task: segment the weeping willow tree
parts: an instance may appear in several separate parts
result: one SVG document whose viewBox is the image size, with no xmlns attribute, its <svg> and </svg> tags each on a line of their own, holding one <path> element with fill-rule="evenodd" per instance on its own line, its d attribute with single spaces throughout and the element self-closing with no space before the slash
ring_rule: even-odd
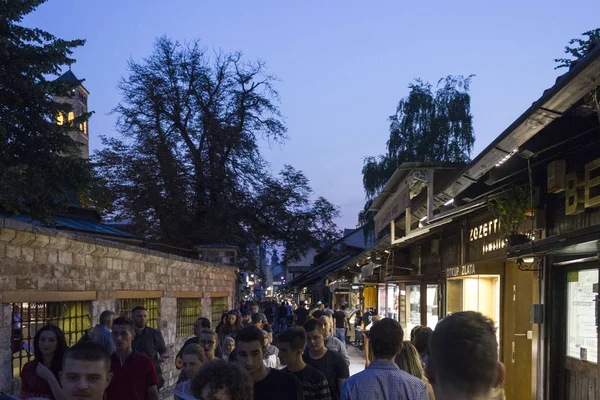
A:
<svg viewBox="0 0 600 400">
<path fill-rule="evenodd" d="M 409 94 L 399 102 L 395 113 L 389 117 L 390 131 L 386 153 L 375 157 L 367 157 L 364 161 L 362 172 L 366 203 L 364 208 L 359 214 L 359 223 L 367 226 L 367 233 L 372 232 L 373 216 L 368 210 L 373 202 L 399 165 L 405 162 L 425 162 L 429 161 L 448 162 L 468 162 L 475 140 L 470 109 L 470 101 L 469 88 L 473 74 L 467 77 L 459 76 L 448 76 L 439 80 L 436 86 L 419 79 L 409 85 Z"/>
</svg>

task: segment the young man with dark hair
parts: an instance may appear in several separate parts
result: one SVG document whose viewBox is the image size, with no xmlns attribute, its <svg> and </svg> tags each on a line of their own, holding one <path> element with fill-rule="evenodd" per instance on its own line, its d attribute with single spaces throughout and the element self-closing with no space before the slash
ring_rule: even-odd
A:
<svg viewBox="0 0 600 400">
<path fill-rule="evenodd" d="M 335 337 L 339 339 L 345 346 L 346 344 L 346 331 L 349 327 L 349 324 L 347 316 L 345 312 L 345 305 L 341 311 L 337 304 L 335 307 L 335 311 L 333 315 L 333 319 L 335 323 Z"/>
<path fill-rule="evenodd" d="M 292 373 L 301 381 L 303 388 L 305 400 L 331 400 L 327 378 L 319 371 L 305 363 L 302 357 L 306 343 L 306 333 L 303 328 L 297 327 L 286 331 L 278 336 L 279 357 L 282 365 L 286 365 L 283 371 Z"/>
<path fill-rule="evenodd" d="M 303 355 L 304 362 L 318 370 L 325 375 L 328 381 L 331 397 L 334 400 L 340 399 L 340 391 L 343 383 L 349 376 L 349 368 L 344 359 L 341 355 L 333 351 L 328 350 L 325 346 L 325 328 L 322 321 L 315 319 L 310 319 L 304 325 L 307 337 L 307 344 L 308 350 Z"/>
<path fill-rule="evenodd" d="M 262 315 L 259 313 L 253 313 L 251 316 L 251 321 L 254 326 L 263 331 L 265 323 L 263 321 Z"/>
<path fill-rule="evenodd" d="M 248 326 L 239 331 L 236 338 L 236 362 L 251 374 L 254 382 L 254 400 L 299 400 L 304 399 L 301 382 L 294 375 L 274 369 L 266 367 L 263 361 L 265 352 L 264 337 L 263 332 L 254 326 Z"/>
<path fill-rule="evenodd" d="M 133 349 L 142 354 L 146 355 L 152 359 L 158 379 L 158 388 L 159 390 L 164 386 L 164 381 L 162 374 L 161 364 L 169 358 L 162 333 L 158 330 L 147 326 L 148 320 L 148 311 L 142 306 L 137 306 L 132 309 L 132 318 L 135 324 L 135 336 L 132 345 Z"/>
<path fill-rule="evenodd" d="M 88 341 L 79 343 L 68 349 L 63 357 L 62 368 L 60 375 L 63 394 L 66 400 L 78 400 L 84 398 L 91 400 L 103 400 L 105 391 L 111 381 L 112 375 L 110 371 L 111 364 L 109 355 L 101 345 L 95 342 Z"/>
<path fill-rule="evenodd" d="M 199 343 L 203 348 L 208 361 L 211 362 L 216 359 L 220 359 L 220 355 L 217 355 L 216 351 L 218 344 L 218 336 L 216 332 L 208 329 L 205 329 L 200 332 Z"/>
<path fill-rule="evenodd" d="M 235 363 L 210 363 L 203 367 L 191 380 L 191 389 L 195 398 L 209 400 L 253 400 L 254 397 L 253 392 L 254 391 L 252 379 L 248 373 Z"/>
<path fill-rule="evenodd" d="M 369 343 L 374 359 L 365 370 L 349 378 L 343 386 L 341 400 L 359 400 L 367 398 L 386 400 L 428 400 L 429 397 L 425 383 L 420 379 L 400 369 L 394 362 L 395 356 L 401 352 L 403 337 L 403 330 L 398 322 L 390 318 L 385 318 L 380 321 L 375 322 L 370 330 Z"/>
<path fill-rule="evenodd" d="M 309 316 L 309 313 L 304 302 L 300 302 L 299 307 L 294 311 L 293 320 L 295 326 L 299 326 L 302 327 L 307 320 Z"/>
<path fill-rule="evenodd" d="M 136 333 L 133 322 L 128 317 L 119 317 L 113 321 L 112 334 L 116 348 L 116 352 L 111 357 L 111 370 L 113 377 L 106 392 L 106 398 L 112 400 L 159 400 L 157 384 L 158 379 L 154 365 L 151 359 L 147 356 L 136 351 L 132 347 L 132 343 Z"/>
<path fill-rule="evenodd" d="M 503 382 L 505 372 L 503 364 L 498 361 L 498 346 L 495 327 L 493 321 L 477 312 L 456 312 L 445 318 L 437 324 L 429 345 L 430 361 L 427 368 L 427 374 L 434 388 L 436 400 L 455 399 L 474 400 L 489 398 L 493 388 L 497 387 Z"/>
<path fill-rule="evenodd" d="M 259 311 L 259 305 L 256 303 L 251 303 L 251 310 L 253 314 L 257 314 L 260 316 L 262 324 L 267 324 L 268 322 L 267 318 L 264 314 Z M 253 322 L 254 324 L 254 319 Z"/>
</svg>

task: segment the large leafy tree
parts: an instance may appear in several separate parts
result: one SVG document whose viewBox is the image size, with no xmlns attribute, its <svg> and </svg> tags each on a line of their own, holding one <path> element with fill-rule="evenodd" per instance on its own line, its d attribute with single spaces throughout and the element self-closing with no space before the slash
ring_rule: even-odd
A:
<svg viewBox="0 0 600 400">
<path fill-rule="evenodd" d="M 554 60 L 558 65 L 554 69 L 571 67 L 572 63 L 583 57 L 596 45 L 600 44 L 600 28 L 599 28 L 581 33 L 582 38 L 574 38 L 570 40 L 564 51 L 564 53 L 574 58 L 558 58 Z"/>
<path fill-rule="evenodd" d="M 259 152 L 259 140 L 263 138 L 274 143 L 282 143 L 286 137 L 286 128 L 278 107 L 278 96 L 274 86 L 275 80 L 262 62 L 246 62 L 240 53 L 210 52 L 195 42 L 182 44 L 163 37 L 157 40 L 153 53 L 141 62 L 130 61 L 129 74 L 119 85 L 123 100 L 114 110 L 118 117 L 117 127 L 122 134 L 121 138 L 104 138 L 105 148 L 96 154 L 99 175 L 105 179 L 114 198 L 114 218 L 128 220 L 137 233 L 169 245 L 189 248 L 197 244 L 224 243 L 237 245 L 244 251 L 257 245 L 284 246 L 287 258 L 296 258 L 309 247 L 334 238 L 338 232 L 333 220 L 338 216 L 338 209 L 322 197 L 312 201 L 313 193 L 307 178 L 299 171 L 287 165 L 277 176 L 271 175 L 268 165 Z"/>
<path fill-rule="evenodd" d="M 62 40 L 40 29 L 30 29 L 19 25 L 25 15 L 36 9 L 45 0 L 23 0 L 19 1 L 0 1 L 0 210 L 11 213 L 29 214 L 36 219 L 47 221 L 57 212 L 76 200 L 76 196 L 86 192 L 90 183 L 90 169 L 87 161 L 80 158 L 78 145 L 68 135 L 70 128 L 67 124 L 60 126 L 55 122 L 59 111 L 67 111 L 71 108 L 66 104 L 59 104 L 52 100 L 54 95 L 67 97 L 78 83 L 53 79 L 60 71 L 61 66 L 69 65 L 75 61 L 70 57 L 74 48 L 83 45 L 83 40 Z M 83 121 L 75 120 L 75 127 Z"/>
<path fill-rule="evenodd" d="M 464 162 L 469 161 L 475 139 L 473 130 L 470 103 L 469 87 L 472 77 L 448 76 L 439 80 L 435 88 L 429 83 L 418 79 L 409 85 L 409 94 L 399 102 L 395 113 L 389 117 L 390 125 L 390 134 L 387 144 L 387 151 L 382 155 L 375 157 L 367 157 L 364 162 L 362 172 L 366 203 L 364 208 L 359 214 L 359 223 L 367 225 L 367 233 L 372 224 L 372 216 L 368 209 L 399 165 L 405 162 L 423 162 L 428 161 L 451 162 Z"/>
</svg>

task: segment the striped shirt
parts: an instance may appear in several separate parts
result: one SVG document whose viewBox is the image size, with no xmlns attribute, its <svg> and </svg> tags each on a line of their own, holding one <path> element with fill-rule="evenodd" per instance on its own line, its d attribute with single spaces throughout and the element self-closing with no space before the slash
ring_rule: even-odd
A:
<svg viewBox="0 0 600 400">
<path fill-rule="evenodd" d="M 282 370 L 293 374 L 301 381 L 305 400 L 331 400 L 329 387 L 327 379 L 320 371 L 310 365 L 306 365 L 304 369 L 293 373 L 286 368 Z"/>
<path fill-rule="evenodd" d="M 421 380 L 400 369 L 394 362 L 390 361 L 374 360 L 364 371 L 352 376 L 345 381 L 342 388 L 341 400 L 428 400 L 429 397 L 425 383 Z"/>
</svg>

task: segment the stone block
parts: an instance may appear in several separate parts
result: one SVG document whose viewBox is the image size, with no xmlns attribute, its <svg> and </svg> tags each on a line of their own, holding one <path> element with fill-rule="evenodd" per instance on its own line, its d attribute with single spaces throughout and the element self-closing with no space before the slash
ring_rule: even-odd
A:
<svg viewBox="0 0 600 400">
<path fill-rule="evenodd" d="M 70 245 L 70 240 L 66 237 L 63 235 L 58 235 L 49 238 L 49 242 L 47 246 L 49 248 L 50 248 L 63 251 L 67 250 Z"/>
<path fill-rule="evenodd" d="M 96 257 L 101 257 L 99 258 L 105 257 L 108 253 L 108 248 L 104 246 L 102 246 L 96 245 L 95 249 L 92 253 L 93 256 Z"/>
<path fill-rule="evenodd" d="M 108 251 L 106 256 L 109 257 L 118 257 L 121 251 L 119 248 L 113 247 L 107 247 L 107 251 Z"/>
<path fill-rule="evenodd" d="M 47 262 L 48 256 L 48 251 L 42 248 L 35 248 L 34 251 L 34 261 L 38 263 L 43 263 Z"/>
<path fill-rule="evenodd" d="M 60 279 L 58 282 L 58 290 L 63 291 L 73 291 L 73 281 L 69 279 Z"/>
<path fill-rule="evenodd" d="M 84 243 L 83 243 L 79 241 L 72 240 L 67 250 L 72 253 L 79 253 L 83 251 L 84 247 Z"/>
<path fill-rule="evenodd" d="M 0 228 L 0 241 L 3 242 L 11 242 L 16 236 L 17 231 L 13 229 L 4 228 Z"/>
<path fill-rule="evenodd" d="M 16 286 L 16 282 L 17 278 L 15 277 L 1 277 L 0 280 L 0 291 L 15 291 L 17 287 Z"/>
<path fill-rule="evenodd" d="M 82 254 L 87 255 L 91 255 L 96 249 L 96 248 L 95 244 L 91 243 L 83 243 L 83 248 L 81 251 Z"/>
<path fill-rule="evenodd" d="M 22 278 L 20 277 L 16 279 L 16 290 L 36 290 L 38 289 L 37 280 L 36 278 Z"/>
<path fill-rule="evenodd" d="M 116 270 L 122 270 L 122 260 L 118 259 L 113 259 L 112 262 L 112 268 Z"/>
<path fill-rule="evenodd" d="M 95 264 L 95 260 L 93 256 L 89 255 L 85 255 L 85 266 L 89 268 L 94 268 Z"/>
<path fill-rule="evenodd" d="M 35 241 L 30 245 L 33 247 L 37 248 L 41 248 L 45 247 L 49 244 L 50 240 L 50 237 L 46 235 L 37 233 L 35 235 Z"/>
<path fill-rule="evenodd" d="M 38 286 L 39 290 L 46 291 L 54 291 L 58 290 L 58 283 L 56 279 L 52 279 L 40 278 L 38 280 Z"/>
<path fill-rule="evenodd" d="M 78 253 L 74 253 L 73 256 L 73 264 L 76 265 L 81 266 L 85 266 L 85 257 L 87 257 L 83 254 Z"/>
<path fill-rule="evenodd" d="M 28 246 L 32 244 L 35 240 L 36 238 L 34 233 L 32 232 L 20 231 L 16 231 L 15 239 L 11 240 L 11 244 L 22 246 Z"/>
<path fill-rule="evenodd" d="M 6 257 L 6 244 L 2 242 L 0 242 L 0 259 L 2 259 Z"/>
<path fill-rule="evenodd" d="M 33 262 L 34 260 L 34 248 L 30 247 L 22 247 L 21 249 L 22 257 L 21 255 L 22 260 L 29 262 Z"/>
<path fill-rule="evenodd" d="M 20 259 L 21 257 L 21 247 L 16 245 L 8 244 L 6 244 L 6 258 L 13 259 Z"/>
<path fill-rule="evenodd" d="M 71 252 L 65 251 L 59 251 L 58 257 L 59 259 L 59 263 L 65 265 L 69 265 L 73 264 L 73 255 Z"/>
<path fill-rule="evenodd" d="M 58 262 L 58 250 L 50 249 L 46 251 L 48 251 L 48 263 L 53 264 L 57 264 Z"/>
<path fill-rule="evenodd" d="M 85 291 L 86 289 L 85 281 L 83 280 L 74 280 L 73 283 L 73 290 L 78 291 Z"/>
</svg>

